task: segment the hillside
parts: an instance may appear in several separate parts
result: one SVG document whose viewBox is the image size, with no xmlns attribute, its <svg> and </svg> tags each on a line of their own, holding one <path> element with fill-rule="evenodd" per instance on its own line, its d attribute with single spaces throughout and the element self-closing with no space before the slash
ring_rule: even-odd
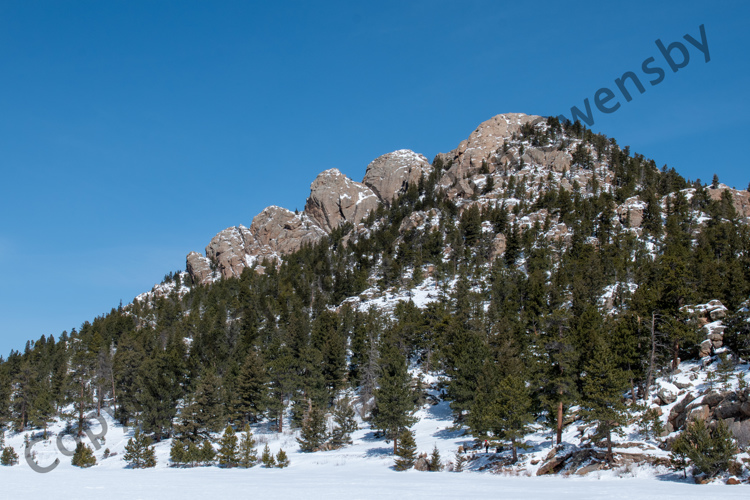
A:
<svg viewBox="0 0 750 500">
<path fill-rule="evenodd" d="M 369 163 L 361 184 L 330 168 L 314 179 L 303 213 L 268 206 L 246 226 L 240 224 L 217 233 L 202 253 L 188 253 L 185 271 L 170 272 L 152 290 L 73 331 L 39 339 L 0 363 L 0 421 L 9 444 L 19 451 L 26 435 L 38 435 L 46 429 L 76 433 L 87 426 L 89 412 L 113 412 L 107 442 L 120 458 L 105 458 L 98 449 L 99 468 L 122 468 L 124 444 L 137 426 L 156 443 L 157 467 L 196 465 L 194 458 L 174 459 L 175 446 L 214 446 L 228 425 L 240 432 L 249 423 L 257 435 L 290 451 L 292 465 L 355 460 L 358 467 L 391 467 L 393 451 L 407 429 L 414 429 L 420 453 L 439 448 L 444 461 L 454 461 L 460 445 L 466 452 L 468 470 L 534 475 L 548 473 L 630 475 L 648 474 L 680 480 L 670 469 L 673 442 L 698 420 L 714 431 L 725 424 L 736 446 L 731 470 L 706 474 L 691 457 L 694 475 L 746 478 L 750 427 L 750 397 L 744 381 L 750 349 L 750 193 L 712 182 L 693 181 L 579 125 L 536 116 L 505 113 L 483 123 L 455 148 L 432 159 L 404 149 L 386 154 Z M 348 444 L 334 416 L 354 411 L 359 429 Z M 486 438 L 497 451 L 483 454 L 479 447 Z"/>
</svg>

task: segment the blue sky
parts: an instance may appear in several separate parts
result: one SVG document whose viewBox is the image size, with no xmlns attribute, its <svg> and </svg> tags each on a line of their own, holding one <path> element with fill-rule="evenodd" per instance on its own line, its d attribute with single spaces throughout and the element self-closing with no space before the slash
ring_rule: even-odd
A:
<svg viewBox="0 0 750 500">
<path fill-rule="evenodd" d="M 0 210 L 0 260 L 4 265 L 0 287 L 0 354 L 23 348 L 25 341 L 71 329 L 148 289 L 168 272 L 183 268 L 186 253 L 203 248 L 217 232 L 231 225 L 246 224 L 268 204 L 302 209 L 313 178 L 324 169 L 335 167 L 359 181 L 368 163 L 378 155 L 405 147 L 428 156 L 452 149 L 481 122 L 503 111 L 547 115 L 567 114 L 602 87 L 616 88 L 613 81 L 627 71 L 640 73 L 641 62 L 652 56 L 667 70 L 664 80 L 607 115 L 596 112 L 594 129 L 690 178 L 709 181 L 715 172 L 724 183 L 745 189 L 750 181 L 747 154 L 750 71 L 750 5 L 744 2 L 544 2 L 456 1 L 374 2 L 271 2 L 9 1 L 0 2 Z M 654 40 L 687 44 L 691 61 L 676 73 L 669 70 Z M 711 62 L 683 39 L 686 33 L 700 40 L 699 25 L 704 24 Z"/>
</svg>

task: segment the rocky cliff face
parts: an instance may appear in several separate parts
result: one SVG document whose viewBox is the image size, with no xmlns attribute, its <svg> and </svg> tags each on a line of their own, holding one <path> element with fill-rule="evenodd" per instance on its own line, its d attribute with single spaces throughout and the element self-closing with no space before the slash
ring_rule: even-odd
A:
<svg viewBox="0 0 750 500">
<path fill-rule="evenodd" d="M 418 182 L 422 175 L 429 175 L 433 168 L 425 157 L 409 150 L 399 150 L 379 157 L 368 166 L 363 183 L 353 181 L 336 169 L 329 169 L 318 175 L 311 185 L 311 191 L 302 213 L 295 213 L 277 206 L 269 206 L 254 218 L 249 228 L 241 225 L 225 229 L 214 237 L 205 250 L 205 257 L 196 252 L 191 252 L 186 258 L 186 269 L 195 282 L 208 283 L 221 277 L 239 276 L 246 267 L 250 267 L 264 259 L 275 259 L 298 250 L 305 244 L 314 243 L 345 222 L 357 225 L 383 202 L 389 202 L 413 183 Z"/>
<path fill-rule="evenodd" d="M 606 154 L 598 155 L 591 144 L 582 144 L 579 138 L 566 136 L 561 130 L 554 134 L 544 117 L 515 113 L 496 116 L 482 123 L 451 152 L 437 154 L 435 165 L 442 165 L 443 170 L 438 185 L 462 212 L 474 204 L 482 208 L 502 203 L 510 213 L 510 220 L 523 229 L 538 224 L 543 227 L 547 241 L 569 242 L 571 234 L 560 213 L 548 213 L 543 209 L 535 212 L 528 209 L 547 191 L 563 189 L 584 197 L 593 196 L 600 192 L 615 192 L 615 175 Z M 324 171 L 314 179 L 304 212 L 298 214 L 279 207 L 269 207 L 254 218 L 249 228 L 238 226 L 226 229 L 214 237 L 206 248 L 206 257 L 194 252 L 187 257 L 187 270 L 196 282 L 204 283 L 223 277 L 239 276 L 242 270 L 265 258 L 275 259 L 299 249 L 303 244 L 316 242 L 344 223 L 353 223 L 356 233 L 363 230 L 358 224 L 382 203 L 389 203 L 423 177 L 427 178 L 433 171 L 433 166 L 426 157 L 409 150 L 398 150 L 378 157 L 368 165 L 362 183 L 350 179 L 335 168 Z M 612 224 L 640 235 L 647 204 L 636 195 L 613 207 Z M 707 189 L 711 199 L 719 200 L 725 190 L 729 190 L 738 216 L 750 220 L 750 193 L 721 186 L 717 189 Z M 414 214 L 402 224 L 401 232 L 418 227 L 433 216 Z M 504 253 L 506 245 L 504 238 L 497 237 L 492 245 L 491 258 L 496 258 Z M 574 152 L 582 146 L 588 156 L 587 161 L 574 160 Z M 693 194 L 688 188 L 685 193 L 688 198 Z M 661 200 L 662 210 L 668 204 Z"/>
<path fill-rule="evenodd" d="M 418 183 L 421 176 L 428 176 L 432 171 L 432 166 L 426 157 L 409 150 L 399 150 L 379 157 L 368 165 L 363 181 L 382 201 L 389 202 L 398 195 L 406 191 L 409 185 Z"/>
<path fill-rule="evenodd" d="M 328 233 L 344 222 L 351 222 L 355 225 L 368 215 L 372 210 L 376 209 L 380 201 L 373 191 L 363 184 L 353 181 L 336 169 L 329 169 L 318 175 L 311 185 L 311 193 L 305 205 L 305 212 L 317 225 Z"/>
</svg>

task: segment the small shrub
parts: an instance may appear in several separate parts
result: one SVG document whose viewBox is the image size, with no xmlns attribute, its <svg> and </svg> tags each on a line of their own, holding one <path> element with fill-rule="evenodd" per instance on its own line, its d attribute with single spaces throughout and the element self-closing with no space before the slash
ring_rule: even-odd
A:
<svg viewBox="0 0 750 500">
<path fill-rule="evenodd" d="M 8 446 L 3 448 L 2 454 L 0 456 L 0 465 L 7 466 L 13 466 L 18 464 L 18 456 L 12 446 Z"/>
<path fill-rule="evenodd" d="M 78 442 L 73 456 L 71 461 L 72 465 L 83 468 L 92 467 L 90 466 L 96 465 L 96 459 L 93 453 L 93 450 L 81 442 Z"/>
<path fill-rule="evenodd" d="M 273 468 L 275 465 L 275 460 L 274 458 L 267 443 L 262 451 L 261 461 L 266 468 Z"/>
<path fill-rule="evenodd" d="M 281 449 L 280 449 L 276 457 L 276 467 L 280 468 L 284 468 L 289 466 L 290 462 L 288 458 L 286 453 Z"/>
</svg>

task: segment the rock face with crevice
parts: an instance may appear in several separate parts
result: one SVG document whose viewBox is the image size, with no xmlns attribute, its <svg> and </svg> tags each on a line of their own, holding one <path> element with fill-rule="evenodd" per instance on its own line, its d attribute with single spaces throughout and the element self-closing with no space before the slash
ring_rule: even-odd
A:
<svg viewBox="0 0 750 500">
<path fill-rule="evenodd" d="M 214 237 L 206 248 L 206 257 L 211 261 L 215 263 L 218 270 L 224 278 L 235 277 L 239 276 L 247 264 L 246 256 L 251 252 L 254 239 L 249 229 L 241 225 L 228 228 L 219 233 Z"/>
<path fill-rule="evenodd" d="M 197 252 L 190 252 L 186 259 L 186 270 L 187 272 L 195 282 L 202 283 L 206 283 L 212 281 L 212 276 L 211 261 L 207 258 Z"/>
<path fill-rule="evenodd" d="M 336 169 L 329 169 L 318 175 L 311 185 L 311 191 L 306 203 L 304 212 L 298 213 L 276 206 L 269 206 L 254 218 L 249 228 L 242 225 L 227 228 L 216 235 L 205 249 L 205 257 L 196 252 L 191 252 L 186 258 L 186 268 L 195 283 L 209 283 L 220 278 L 239 277 L 244 269 L 260 263 L 265 259 L 274 260 L 298 250 L 305 244 L 313 244 L 344 223 L 349 222 L 356 226 L 384 201 L 390 201 L 404 191 L 414 182 L 418 182 L 422 175 L 428 175 L 433 169 L 425 157 L 408 150 L 400 150 L 381 156 L 369 164 L 364 183 L 355 182 Z"/>
<path fill-rule="evenodd" d="M 396 196 L 405 192 L 410 185 L 417 184 L 423 175 L 427 177 L 433 169 L 427 158 L 410 150 L 399 150 L 378 157 L 368 165 L 363 181 L 380 199 L 386 202 L 392 201 Z"/>
<path fill-rule="evenodd" d="M 328 233 L 344 222 L 350 222 L 356 225 L 378 206 L 380 201 L 373 191 L 363 184 L 353 181 L 336 169 L 329 169 L 318 175 L 311 185 L 311 192 L 305 206 L 305 213 L 321 228 Z"/>
<path fill-rule="evenodd" d="M 253 219 L 250 229 L 256 243 L 250 251 L 251 255 L 262 257 L 275 258 L 297 251 L 305 244 L 312 244 L 327 234 L 305 213 L 296 214 L 289 210 L 275 206 L 269 206 Z"/>
</svg>

